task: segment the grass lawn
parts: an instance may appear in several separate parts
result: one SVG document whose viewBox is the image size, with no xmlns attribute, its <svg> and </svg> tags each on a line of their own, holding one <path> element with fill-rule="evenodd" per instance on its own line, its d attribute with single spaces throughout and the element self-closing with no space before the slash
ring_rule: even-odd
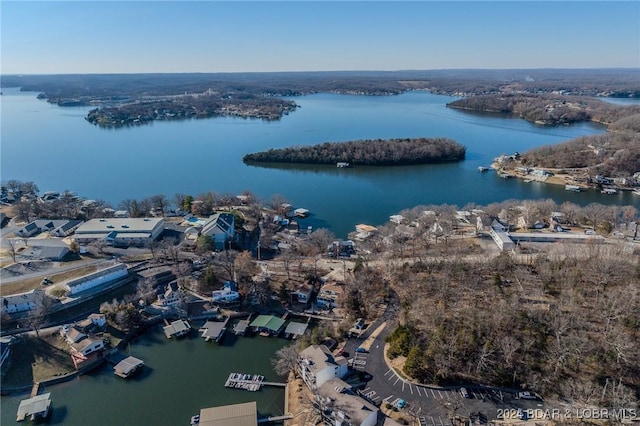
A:
<svg viewBox="0 0 640 426">
<path fill-rule="evenodd" d="M 19 342 L 12 345 L 11 364 L 3 381 L 3 386 L 12 387 L 29 385 L 36 381 L 42 381 L 73 372 L 75 368 L 65 342 L 57 333 L 49 336 L 42 335 L 41 339 L 34 336 L 25 337 Z"/>
</svg>

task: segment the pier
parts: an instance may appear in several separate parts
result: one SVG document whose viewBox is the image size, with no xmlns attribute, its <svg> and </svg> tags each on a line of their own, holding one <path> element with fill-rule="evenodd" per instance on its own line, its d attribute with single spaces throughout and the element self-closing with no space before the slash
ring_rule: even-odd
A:
<svg viewBox="0 0 640 426">
<path fill-rule="evenodd" d="M 272 382 L 264 382 L 264 376 L 238 373 L 231 373 L 225 383 L 225 387 L 230 388 L 243 389 L 249 391 L 257 391 L 263 386 L 271 386 L 286 387 L 286 383 Z"/>
</svg>

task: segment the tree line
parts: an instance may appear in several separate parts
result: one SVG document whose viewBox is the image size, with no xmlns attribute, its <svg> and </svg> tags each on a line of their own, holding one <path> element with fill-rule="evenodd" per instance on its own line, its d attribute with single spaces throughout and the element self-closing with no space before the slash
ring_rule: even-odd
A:
<svg viewBox="0 0 640 426">
<path fill-rule="evenodd" d="M 267 151 L 249 154 L 243 157 L 243 162 L 272 162 L 318 164 L 334 164 L 345 161 L 351 165 L 371 165 L 375 166 L 419 164 L 448 161 L 456 161 L 464 159 L 466 148 L 451 139 L 443 138 L 406 138 L 404 139 L 389 139 L 363 140 L 335 143 L 324 143 L 312 146 L 306 146 L 277 149 L 271 149 Z"/>
</svg>

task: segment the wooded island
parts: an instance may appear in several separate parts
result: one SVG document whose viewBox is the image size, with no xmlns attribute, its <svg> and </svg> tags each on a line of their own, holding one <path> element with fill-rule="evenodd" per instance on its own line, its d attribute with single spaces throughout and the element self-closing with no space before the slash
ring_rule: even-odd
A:
<svg viewBox="0 0 640 426">
<path fill-rule="evenodd" d="M 360 140 L 336 143 L 324 143 L 312 146 L 301 146 L 270 150 L 256 153 L 248 154 L 243 157 L 243 162 L 269 162 L 315 164 L 335 164 L 344 162 L 353 165 L 368 165 L 377 166 L 400 165 L 410 165 L 464 160 L 467 148 L 448 138 L 397 138 L 393 139 Z"/>
</svg>

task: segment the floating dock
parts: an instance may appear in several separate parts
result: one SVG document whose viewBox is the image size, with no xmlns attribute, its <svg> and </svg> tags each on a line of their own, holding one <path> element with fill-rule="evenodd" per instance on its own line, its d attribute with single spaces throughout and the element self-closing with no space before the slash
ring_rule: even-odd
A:
<svg viewBox="0 0 640 426">
<path fill-rule="evenodd" d="M 257 391 L 263 386 L 272 386 L 285 387 L 287 383 L 269 382 L 264 381 L 264 376 L 239 373 L 231 373 L 225 383 L 225 387 L 229 388 L 242 389 L 250 391 Z"/>
<path fill-rule="evenodd" d="M 191 328 L 190 324 L 184 320 L 177 320 L 168 325 L 162 328 L 167 338 L 178 337 L 184 336 L 190 332 Z"/>
<path fill-rule="evenodd" d="M 141 360 L 132 356 L 129 356 L 121 361 L 115 365 L 114 370 L 114 374 L 120 377 L 124 378 L 128 378 L 136 372 L 144 367 L 144 362 Z"/>
<path fill-rule="evenodd" d="M 36 396 L 21 401 L 18 409 L 16 421 L 23 421 L 28 417 L 33 421 L 40 420 L 46 418 L 50 412 L 51 403 L 50 392 L 45 394 Z"/>
<path fill-rule="evenodd" d="M 234 325 L 233 330 L 234 334 L 237 335 L 245 335 L 249 326 L 251 318 L 249 316 L 249 318 L 245 320 L 241 320 L 236 324 Z"/>
</svg>

